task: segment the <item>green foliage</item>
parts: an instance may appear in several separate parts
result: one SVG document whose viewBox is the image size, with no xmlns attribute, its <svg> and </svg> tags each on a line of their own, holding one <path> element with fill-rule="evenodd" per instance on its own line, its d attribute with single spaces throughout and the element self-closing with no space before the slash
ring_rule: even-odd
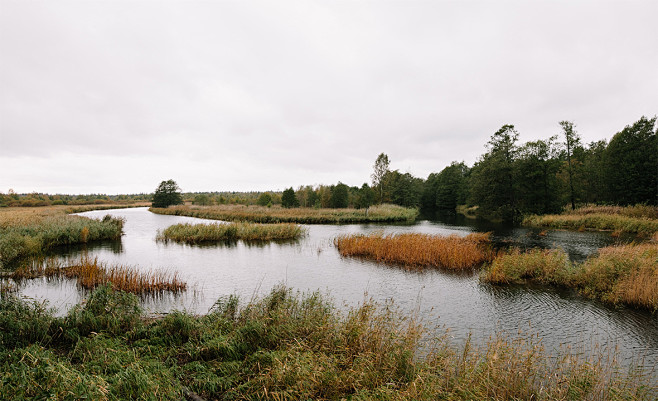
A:
<svg viewBox="0 0 658 401">
<path fill-rule="evenodd" d="M 377 158 L 373 167 L 373 172 L 371 176 L 373 185 L 373 188 L 377 188 L 378 202 L 382 203 L 384 199 L 384 195 L 385 177 L 389 172 L 389 168 L 390 162 L 388 156 L 384 153 L 380 153 Z"/>
<path fill-rule="evenodd" d="M 451 211 L 455 211 L 457 206 L 466 202 L 468 186 L 467 188 L 467 178 L 469 171 L 468 167 L 463 163 L 453 162 L 451 165 L 443 169 L 435 178 L 435 207 L 441 210 Z"/>
<path fill-rule="evenodd" d="M 538 214 L 559 212 L 562 206 L 557 176 L 561 163 L 558 157 L 558 150 L 555 142 L 557 137 L 552 137 L 547 141 L 540 140 L 526 143 L 519 149 L 518 158 L 515 162 L 518 180 L 519 196 L 519 209 L 526 213 L 533 213 Z"/>
<path fill-rule="evenodd" d="M 140 325 L 142 309 L 139 305 L 139 299 L 133 294 L 120 291 L 115 291 L 108 285 L 98 287 L 92 292 L 85 304 L 76 306 L 70 310 L 65 319 L 67 328 L 66 336 L 75 340 L 82 336 L 86 336 L 93 332 L 98 333 L 103 332 L 113 336 L 119 335 L 134 329 Z"/>
<path fill-rule="evenodd" d="M 50 328 L 54 321 L 51 311 L 47 309 L 45 303 L 34 301 L 28 301 L 11 294 L 0 294 L 0 349 L 26 346 L 30 344 L 37 343 L 48 342 L 49 336 Z"/>
<path fill-rule="evenodd" d="M 348 186 L 342 183 L 340 181 L 336 186 L 332 187 L 331 196 L 331 208 L 348 208 Z"/>
<path fill-rule="evenodd" d="M 170 180 L 162 181 L 156 189 L 153 198 L 152 203 L 152 207 L 165 208 L 171 205 L 176 205 L 183 204 L 183 201 L 181 191 L 176 182 L 171 179 Z"/>
<path fill-rule="evenodd" d="M 613 137 L 605 152 L 604 159 L 608 196 L 606 200 L 622 205 L 645 203 L 654 205 L 658 204 L 658 131 L 655 127 L 656 123 L 656 117 L 649 119 L 643 117 L 631 126 L 627 126 Z"/>
<path fill-rule="evenodd" d="M 284 208 L 288 208 L 299 207 L 299 203 L 296 196 L 295 192 L 292 187 L 289 188 L 285 190 L 284 189 L 281 200 L 281 204 Z"/>
<path fill-rule="evenodd" d="M 272 196 L 267 192 L 263 192 L 259 197 L 257 203 L 258 205 L 263 206 L 271 205 L 272 201 Z"/>
<path fill-rule="evenodd" d="M 375 200 L 375 193 L 371 187 L 365 182 L 359 190 L 356 203 L 356 208 L 362 208 L 367 210 L 373 204 Z"/>
<path fill-rule="evenodd" d="M 193 204 L 203 206 L 208 206 L 213 204 L 213 201 L 208 194 L 199 194 L 194 197 L 194 199 Z"/>
</svg>

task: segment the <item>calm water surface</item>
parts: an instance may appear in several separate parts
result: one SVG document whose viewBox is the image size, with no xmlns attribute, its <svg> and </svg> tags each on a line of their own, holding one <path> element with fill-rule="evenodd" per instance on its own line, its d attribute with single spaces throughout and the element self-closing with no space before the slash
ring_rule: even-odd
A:
<svg viewBox="0 0 658 401">
<path fill-rule="evenodd" d="M 331 296 L 338 306 L 356 306 L 367 297 L 383 303 L 390 300 L 406 313 L 418 313 L 426 327 L 446 327 L 459 344 L 471 333 L 475 341 L 483 341 L 499 332 L 508 336 L 539 336 L 548 350 L 565 346 L 587 353 L 596 345 L 606 350 L 618 349 L 621 361 L 643 360 L 642 364 L 652 367 L 658 365 L 658 315 L 625 308 L 613 308 L 580 297 L 570 291 L 516 286 L 498 287 L 480 283 L 477 274 L 457 274 L 433 270 L 418 272 L 352 258 L 342 258 L 333 245 L 333 238 L 343 234 L 382 231 L 386 233 L 412 232 L 465 235 L 474 231 L 492 231 L 495 242 L 527 247 L 564 248 L 573 260 L 582 260 L 615 240 L 605 233 L 586 233 L 551 231 L 541 237 L 536 229 L 508 228 L 465 220 L 421 221 L 412 225 L 309 225 L 307 236 L 299 241 L 284 243 L 249 244 L 239 241 L 235 243 L 195 246 L 156 242 L 156 232 L 176 223 L 211 221 L 193 218 L 152 214 L 145 208 L 84 212 L 86 217 L 99 218 L 107 214 L 126 218 L 124 235 L 120 241 L 106 242 L 83 248 L 71 248 L 60 253 L 61 257 L 78 257 L 83 253 L 105 262 L 135 266 L 140 269 L 176 271 L 189 285 L 186 294 L 145 301 L 145 306 L 150 313 L 164 313 L 176 309 L 205 314 L 218 298 L 236 293 L 244 300 L 267 293 L 274 287 L 282 284 L 300 291 L 320 291 Z M 22 295 L 47 300 L 62 313 L 81 300 L 82 295 L 71 282 L 49 282 L 38 278 L 21 289 Z"/>
</svg>

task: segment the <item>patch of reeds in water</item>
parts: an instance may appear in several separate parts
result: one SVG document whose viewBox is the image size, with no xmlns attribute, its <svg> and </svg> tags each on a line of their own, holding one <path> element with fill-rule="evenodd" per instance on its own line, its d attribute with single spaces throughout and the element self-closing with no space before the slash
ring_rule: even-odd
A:
<svg viewBox="0 0 658 401">
<path fill-rule="evenodd" d="M 228 221 L 246 221 L 265 224 L 276 223 L 323 224 L 335 224 L 381 222 L 410 222 L 415 220 L 419 213 L 416 208 L 405 208 L 400 206 L 385 204 L 371 207 L 367 211 L 363 209 L 337 209 L 293 208 L 232 205 L 202 206 L 188 206 L 184 205 L 165 208 L 149 208 L 151 212 L 159 214 L 176 215 Z"/>
<path fill-rule="evenodd" d="M 85 217 L 63 214 L 63 208 L 50 209 L 29 208 L 31 209 L 19 209 L 3 210 L 0 214 L 0 267 L 11 264 L 23 258 L 37 256 L 48 250 L 57 246 L 84 243 L 100 240 L 117 239 L 121 237 L 124 223 L 123 219 L 113 217 L 108 215 L 101 219 L 90 219 Z"/>
<path fill-rule="evenodd" d="M 75 279 L 79 287 L 86 289 L 92 289 L 102 285 L 109 284 L 116 290 L 143 295 L 153 295 L 166 292 L 176 293 L 186 290 L 187 284 L 181 280 L 177 272 L 153 271 L 141 271 L 134 267 L 118 265 L 110 265 L 98 261 L 98 259 L 81 258 L 78 262 L 65 265 L 61 262 L 50 259 L 45 261 L 39 260 L 24 264 L 7 277 L 17 281 L 41 277 Z"/>
<path fill-rule="evenodd" d="M 173 225 L 158 233 L 157 239 L 161 241 L 169 241 L 169 240 L 191 244 L 214 241 L 230 241 L 239 240 L 252 241 L 293 240 L 298 239 L 306 233 L 305 229 L 298 225 L 285 223 L 273 224 L 233 223 L 227 224 L 179 224 Z"/>
<path fill-rule="evenodd" d="M 589 206 L 567 211 L 559 215 L 533 215 L 525 217 L 522 225 L 537 227 L 541 227 L 576 230 L 605 230 L 617 233 L 625 232 L 651 236 L 658 231 L 658 208 L 653 206 L 638 205 L 629 207 L 611 206 Z"/>
<path fill-rule="evenodd" d="M 355 234 L 336 237 L 334 242 L 342 256 L 351 256 L 362 257 L 380 262 L 399 264 L 410 267 L 437 267 L 456 270 L 461 270 L 475 267 L 493 258 L 494 253 L 489 245 L 489 233 L 473 233 L 461 238 L 457 235 L 443 236 L 414 233 L 391 234 L 374 233 L 367 235 Z"/>
<path fill-rule="evenodd" d="M 482 275 L 482 280 L 497 284 L 520 283 L 531 281 L 546 284 L 575 288 L 581 291 L 584 295 L 614 304 L 623 304 L 658 311 L 658 243 L 644 243 L 608 247 L 600 249 L 598 255 L 589 258 L 583 263 L 571 263 L 563 250 L 533 250 L 526 252 L 515 250 L 507 254 L 501 255 L 495 259 Z"/>
</svg>

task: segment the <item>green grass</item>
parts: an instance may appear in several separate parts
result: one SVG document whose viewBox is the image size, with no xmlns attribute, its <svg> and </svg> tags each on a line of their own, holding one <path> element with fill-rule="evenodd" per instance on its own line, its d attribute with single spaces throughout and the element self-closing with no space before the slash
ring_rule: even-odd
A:
<svg viewBox="0 0 658 401">
<path fill-rule="evenodd" d="M 380 205 L 369 208 L 367 214 L 365 209 L 326 209 L 304 208 L 289 208 L 234 205 L 219 205 L 217 206 L 178 206 L 166 208 L 149 208 L 151 212 L 161 214 L 176 215 L 230 221 L 244 221 L 269 224 L 276 223 L 325 224 L 384 222 L 413 222 L 419 214 L 418 210 L 394 205 Z"/>
<path fill-rule="evenodd" d="M 484 272 L 481 277 L 483 281 L 498 284 L 534 282 L 578 289 L 584 295 L 614 304 L 624 304 L 629 306 L 658 311 L 658 243 L 645 243 L 602 248 L 596 256 L 591 257 L 583 263 L 571 263 L 563 250 L 540 250 L 536 249 L 523 253 L 517 250 L 498 256 Z"/>
<path fill-rule="evenodd" d="M 618 400 L 654 400 L 657 393 L 655 383 L 639 369 L 624 370 L 601 355 L 578 356 L 565 349 L 549 356 L 538 338 L 508 339 L 499 336 L 478 347 L 468 341 L 462 346 L 451 345 L 446 334 L 420 346 L 425 331 L 421 325 L 395 311 L 394 305 L 377 305 L 368 301 L 344 313 L 337 310 L 329 300 L 318 293 L 295 294 L 288 288 L 277 288 L 265 297 L 243 305 L 236 297 L 221 298 L 206 316 L 195 316 L 182 312 L 173 312 L 161 319 L 145 319 L 135 296 L 102 287 L 91 294 L 89 299 L 62 317 L 55 317 L 41 304 L 6 295 L 0 301 L 0 394 L 7 399 L 113 399 L 180 400 L 191 391 L 207 399 L 234 400 L 282 399 L 295 400 L 530 400 L 570 400 L 593 399 Z"/>
<path fill-rule="evenodd" d="M 608 206 L 589 206 L 581 208 L 558 215 L 533 215 L 525 217 L 522 224 L 526 226 L 576 230 L 606 230 L 620 233 L 625 232 L 651 236 L 658 231 L 658 208 L 650 206 L 637 205 L 628 207 Z"/>
<path fill-rule="evenodd" d="M 48 211 L 18 210 L 14 209 L 0 213 L 0 267 L 6 267 L 22 258 L 38 256 L 44 252 L 58 246 L 85 243 L 100 240 L 121 238 L 124 221 L 119 218 L 115 218 L 108 215 L 101 219 L 91 219 L 86 217 L 62 214 L 64 209 L 60 209 L 56 212 Z"/>
<path fill-rule="evenodd" d="M 305 229 L 298 225 L 286 223 L 272 224 L 236 223 L 228 224 L 181 224 L 173 225 L 158 233 L 158 240 L 181 242 L 190 244 L 213 241 L 231 241 L 235 240 L 256 241 L 287 240 L 295 240 L 305 235 Z"/>
</svg>

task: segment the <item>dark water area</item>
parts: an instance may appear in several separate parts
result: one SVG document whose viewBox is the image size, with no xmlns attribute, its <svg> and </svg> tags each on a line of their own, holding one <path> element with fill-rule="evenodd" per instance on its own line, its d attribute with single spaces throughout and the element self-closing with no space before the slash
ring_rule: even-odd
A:
<svg viewBox="0 0 658 401">
<path fill-rule="evenodd" d="M 441 335 L 447 328 L 456 345 L 461 344 L 470 335 L 478 343 L 498 334 L 514 337 L 538 336 L 548 351 L 568 347 L 577 352 L 590 353 L 595 347 L 610 352 L 617 350 L 619 359 L 625 362 L 635 361 L 650 367 L 658 365 L 658 315 L 627 308 L 615 308 L 584 298 L 573 292 L 542 287 L 510 286 L 503 287 L 480 283 L 477 272 L 458 274 L 436 270 L 408 271 L 400 267 L 340 256 L 333 244 L 334 237 L 345 234 L 376 232 L 393 233 L 414 232 L 445 235 L 466 235 L 471 232 L 491 232 L 494 240 L 500 246 L 563 248 L 574 261 L 582 261 L 602 247 L 632 238 L 613 239 L 607 232 L 575 232 L 552 230 L 544 234 L 540 230 L 505 226 L 467 219 L 462 216 L 437 217 L 403 225 L 356 224 L 350 225 L 307 225 L 307 236 L 297 241 L 278 243 L 248 243 L 242 242 L 196 245 L 156 242 L 157 231 L 174 224 L 188 222 L 214 222 L 190 217 L 157 215 L 144 208 L 86 212 L 80 215 L 96 218 L 109 214 L 125 218 L 124 235 L 120 241 L 112 241 L 58 250 L 60 258 L 96 257 L 103 262 L 133 266 L 143 270 L 175 271 L 189 284 L 185 294 L 143 300 L 146 310 L 155 314 L 178 310 L 204 314 L 218 298 L 236 294 L 245 302 L 282 284 L 302 292 L 319 291 L 330 296 L 338 307 L 356 306 L 369 297 L 382 304 L 390 301 L 405 314 L 417 314 L 426 327 L 438 329 Z M 20 290 L 21 295 L 46 300 L 62 314 L 85 296 L 69 281 L 37 279 L 27 283 Z"/>
</svg>

